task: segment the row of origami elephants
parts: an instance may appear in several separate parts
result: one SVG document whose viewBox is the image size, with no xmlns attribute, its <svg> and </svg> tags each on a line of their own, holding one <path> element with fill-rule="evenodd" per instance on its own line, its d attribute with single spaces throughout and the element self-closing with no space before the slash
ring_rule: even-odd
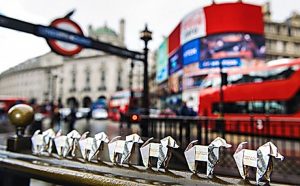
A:
<svg viewBox="0 0 300 186">
<path fill-rule="evenodd" d="M 131 159 L 131 155 L 135 149 L 134 146 L 135 143 L 143 143 L 140 149 L 142 160 L 145 167 L 151 167 L 150 157 L 157 157 L 157 170 L 163 165 L 166 170 L 172 155 L 172 149 L 179 147 L 174 139 L 169 136 L 160 140 L 160 143 L 149 143 L 153 138 L 149 139 L 144 143 L 140 136 L 136 134 L 133 134 L 126 136 L 125 140 L 121 140 L 121 136 L 118 136 L 109 141 L 108 136 L 103 132 L 98 133 L 93 137 L 88 137 L 89 132 L 85 132 L 82 136 L 75 129 L 66 135 L 62 135 L 60 130 L 57 134 L 51 129 L 49 129 L 41 133 L 38 129 L 31 138 L 32 144 L 32 153 L 39 155 L 45 153 L 52 154 L 53 142 L 54 142 L 57 153 L 61 158 L 70 155 L 75 158 L 75 150 L 79 147 L 83 159 L 89 161 L 96 157 L 99 161 L 99 152 L 103 150 L 104 143 L 108 143 L 109 157 L 111 162 L 120 164 L 121 165 L 127 161 L 130 165 Z M 257 185 L 264 176 L 269 181 L 273 166 L 272 165 L 272 157 L 283 160 L 283 156 L 278 151 L 277 147 L 271 142 L 267 142 L 256 150 L 243 149 L 246 142 L 242 142 L 236 150 L 233 156 L 235 160 L 241 176 L 245 179 L 248 175 L 248 167 L 257 167 L 256 178 Z M 207 176 L 213 175 L 213 171 L 215 166 L 219 160 L 220 156 L 219 149 L 222 147 L 228 148 L 232 146 L 223 139 L 218 137 L 207 146 L 197 145 L 196 146 L 197 140 L 191 142 L 185 150 L 184 154 L 189 168 L 193 173 L 197 173 L 197 165 L 196 161 L 202 161 L 207 162 Z"/>
</svg>

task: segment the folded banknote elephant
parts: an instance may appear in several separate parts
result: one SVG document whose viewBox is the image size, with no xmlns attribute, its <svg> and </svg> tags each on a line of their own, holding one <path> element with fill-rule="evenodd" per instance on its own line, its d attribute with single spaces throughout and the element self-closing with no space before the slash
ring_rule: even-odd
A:
<svg viewBox="0 0 300 186">
<path fill-rule="evenodd" d="M 256 150 L 249 150 L 244 148 L 246 143 L 248 142 L 244 142 L 240 143 L 233 156 L 237 165 L 239 172 L 243 179 L 245 179 L 249 176 L 248 173 L 248 166 L 257 168 L 256 173 L 256 183 L 259 184 L 260 180 L 264 177 L 266 178 L 269 183 L 270 181 L 270 176 L 273 169 L 273 163 L 272 158 L 280 159 L 281 161 L 285 158 L 278 152 L 278 148 L 271 142 L 268 142 L 261 146 Z"/>
<path fill-rule="evenodd" d="M 199 140 L 195 140 L 190 143 L 187 147 L 184 153 L 189 169 L 194 173 L 198 172 L 197 171 L 197 162 L 195 161 L 202 161 L 207 162 L 207 173 L 206 171 L 207 176 L 211 176 L 213 175 L 213 171 L 215 166 L 219 160 L 219 155 L 220 147 L 223 147 L 228 148 L 232 146 L 226 142 L 223 138 L 218 137 L 207 146 L 201 145 L 195 145 L 195 143 Z"/>
<path fill-rule="evenodd" d="M 170 161 L 172 154 L 172 149 L 175 148 L 179 148 L 179 147 L 176 142 L 172 137 L 168 136 L 160 140 L 160 143 L 150 143 L 150 142 L 153 138 L 148 139 L 142 146 L 140 149 L 143 162 L 143 163 L 146 168 L 151 167 L 150 157 L 156 157 L 158 158 L 157 163 L 157 169 L 159 169 L 163 163 L 165 169 L 167 169 L 169 161 Z"/>
<path fill-rule="evenodd" d="M 131 155 L 134 148 L 134 144 L 139 143 L 143 143 L 143 142 L 140 136 L 136 134 L 131 134 L 133 135 L 128 135 L 125 140 L 121 140 L 121 136 L 118 136 L 112 139 L 108 144 L 109 155 L 111 162 L 115 163 L 116 162 L 122 165 L 125 161 L 130 160 Z M 116 161 L 117 158 L 121 160 L 120 161 Z"/>
</svg>

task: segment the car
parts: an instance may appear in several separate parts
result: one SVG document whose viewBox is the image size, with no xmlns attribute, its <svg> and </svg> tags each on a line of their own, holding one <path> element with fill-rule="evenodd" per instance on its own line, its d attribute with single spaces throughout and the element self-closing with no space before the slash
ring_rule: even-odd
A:
<svg viewBox="0 0 300 186">
<path fill-rule="evenodd" d="M 62 119 L 66 119 L 68 115 L 69 116 L 71 112 L 71 109 L 69 108 L 60 108 L 59 111 L 60 114 Z"/>
<path fill-rule="evenodd" d="M 97 109 L 92 110 L 92 118 L 95 119 L 107 119 L 108 117 L 108 113 L 106 109 L 101 108 L 97 108 Z"/>
<path fill-rule="evenodd" d="M 176 113 L 172 110 L 169 108 L 166 109 L 161 111 L 159 114 L 160 117 L 176 117 Z"/>
<path fill-rule="evenodd" d="M 90 108 L 86 108 L 82 107 L 83 108 L 78 108 L 77 112 L 76 113 L 76 118 L 78 119 L 87 118 L 90 111 Z"/>
<path fill-rule="evenodd" d="M 158 117 L 160 115 L 161 111 L 158 109 L 149 109 L 149 116 L 152 117 Z"/>
</svg>

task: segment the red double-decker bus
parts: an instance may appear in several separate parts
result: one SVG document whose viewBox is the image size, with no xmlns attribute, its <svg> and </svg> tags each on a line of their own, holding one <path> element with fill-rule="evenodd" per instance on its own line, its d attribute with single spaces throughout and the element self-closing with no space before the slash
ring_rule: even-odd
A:
<svg viewBox="0 0 300 186">
<path fill-rule="evenodd" d="M 141 101 L 142 93 L 137 91 L 134 91 L 132 96 L 131 97 L 131 93 L 129 90 L 125 90 L 123 91 L 119 91 L 114 93 L 111 97 L 108 103 L 108 116 L 111 120 L 115 121 L 119 121 L 124 118 L 121 117 L 124 116 L 128 116 L 131 112 L 135 112 L 136 110 L 137 109 L 141 107 Z"/>
<path fill-rule="evenodd" d="M 291 138 L 300 137 L 300 127 L 298 122 L 282 122 L 288 120 L 300 120 L 300 59 L 284 59 L 269 62 L 266 66 L 244 69 L 232 72 L 228 71 L 227 86 L 223 86 L 223 113 L 225 121 L 225 130 L 234 132 L 238 130 L 240 132 L 249 132 L 250 128 L 249 123 L 243 124 L 244 125 L 233 124 L 233 119 L 243 119 L 249 121 L 250 117 L 257 119 L 255 120 L 266 119 L 273 122 L 269 122 L 269 135 L 276 136 L 293 137 Z M 220 76 L 216 75 L 211 78 L 208 77 L 203 83 L 203 87 L 200 92 L 199 103 L 200 101 L 198 114 L 201 116 L 216 117 L 220 116 L 219 106 L 220 102 Z M 263 130 L 261 123 L 256 131 Z"/>
<path fill-rule="evenodd" d="M 5 113 L 7 113 L 8 110 L 13 106 L 17 104 L 23 103 L 27 103 L 28 101 L 29 100 L 23 97 L 18 97 L 8 96 L 0 95 L 0 110 Z"/>
</svg>

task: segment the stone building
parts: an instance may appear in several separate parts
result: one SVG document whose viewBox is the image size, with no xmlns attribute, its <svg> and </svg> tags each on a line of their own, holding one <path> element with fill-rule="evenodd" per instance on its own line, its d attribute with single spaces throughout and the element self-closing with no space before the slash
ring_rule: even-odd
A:
<svg viewBox="0 0 300 186">
<path fill-rule="evenodd" d="M 299 49 L 300 51 L 300 15 L 294 11 L 291 16 L 283 22 L 276 22 L 271 20 L 270 3 L 266 3 L 263 7 L 264 15 L 265 27 L 266 49 L 266 59 L 267 61 L 280 58 L 299 58 L 300 56 Z"/>
<path fill-rule="evenodd" d="M 57 93 L 58 89 L 56 87 L 57 74 L 60 73 L 63 62 L 63 58 L 53 53 L 48 53 L 28 60 L 5 71 L 0 75 L 0 95 L 18 96 L 28 98 L 33 98 L 40 102 L 47 99 L 48 100 L 52 99 Z"/>
</svg>

